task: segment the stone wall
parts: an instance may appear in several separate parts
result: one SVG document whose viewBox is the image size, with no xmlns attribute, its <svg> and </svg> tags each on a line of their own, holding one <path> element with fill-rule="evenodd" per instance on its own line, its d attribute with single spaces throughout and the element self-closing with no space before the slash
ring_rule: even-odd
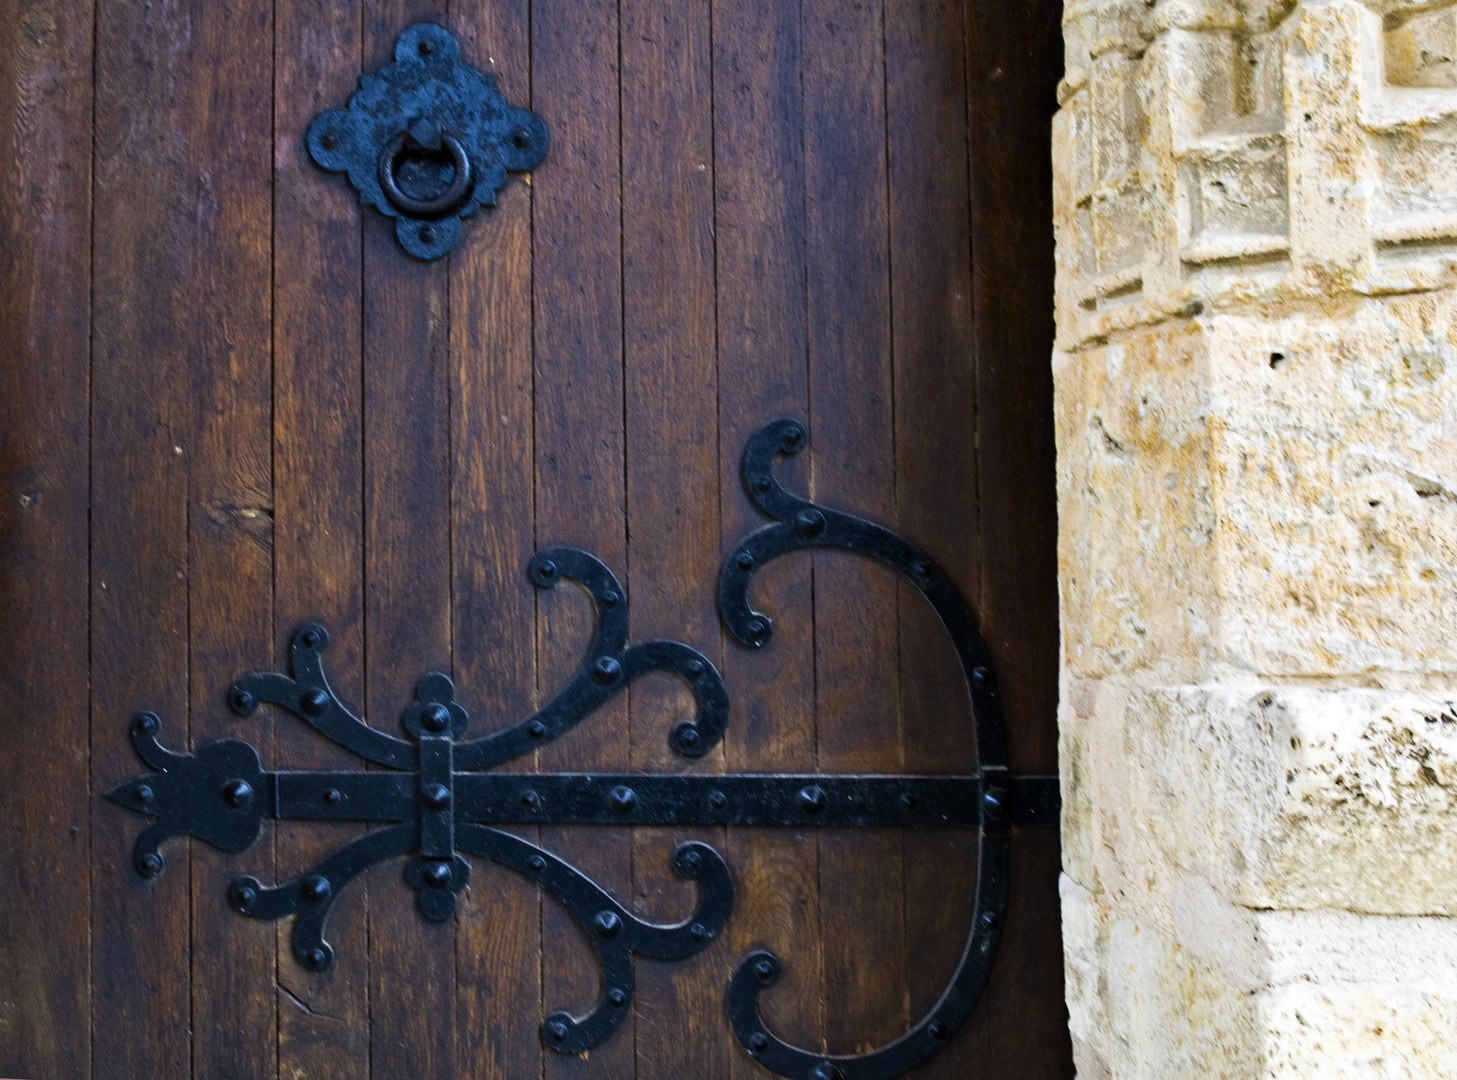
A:
<svg viewBox="0 0 1457 1080">
<path fill-rule="evenodd" d="M 1063 638 L 1064 908 L 1068 998 L 1078 1069 L 1084 1080 L 1197 1077 L 1457 1077 L 1457 2 L 1382 0 L 1069 0 L 1065 12 L 1067 71 L 1054 136 L 1058 261 L 1057 389 Z"/>
</svg>

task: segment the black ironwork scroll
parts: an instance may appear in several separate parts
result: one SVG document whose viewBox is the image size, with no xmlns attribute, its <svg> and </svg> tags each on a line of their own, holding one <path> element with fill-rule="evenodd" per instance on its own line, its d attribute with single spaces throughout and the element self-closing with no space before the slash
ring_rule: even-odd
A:
<svg viewBox="0 0 1457 1080">
<path fill-rule="evenodd" d="M 752 574 L 780 555 L 806 548 L 837 548 L 878 559 L 906 577 L 926 597 L 954 642 L 971 699 L 979 770 L 967 776 L 784 774 L 532 774 L 488 771 L 564 735 L 641 675 L 659 671 L 682 678 L 696 695 L 696 714 L 672 727 L 667 741 L 681 757 L 699 757 L 721 740 L 728 714 L 728 694 L 719 672 L 701 652 L 677 641 L 655 640 L 629 645 L 626 595 L 608 567 L 585 551 L 564 546 L 542 551 L 530 562 L 529 577 L 541 589 L 571 580 L 591 595 L 597 622 L 586 656 L 566 686 L 542 710 L 505 729 L 467 740 L 468 717 L 448 676 L 425 674 L 401 719 L 406 739 L 371 727 L 350 712 L 327 682 L 322 659 L 329 637 L 320 625 L 305 625 L 292 637 L 289 671 L 244 675 L 229 689 L 229 705 L 243 717 L 265 704 L 285 710 L 380 771 L 266 771 L 249 743 L 229 738 L 181 755 L 162 746 L 160 719 L 146 712 L 131 724 L 132 745 L 150 771 L 109 792 L 111 801 L 156 819 L 137 839 L 133 863 L 141 875 L 155 878 L 165 867 L 160 845 L 171 836 L 192 835 L 228 852 L 243 851 L 257 839 L 263 818 L 364 821 L 384 825 L 337 849 L 296 879 L 272 887 L 246 876 L 231 885 L 228 900 L 240 913 L 259 919 L 293 918 L 292 948 L 299 963 L 321 971 L 334 961 L 325 923 L 336 897 L 363 869 L 389 858 L 408 857 L 405 873 L 425 919 L 447 920 L 470 871 L 466 856 L 488 859 L 535 880 L 562 903 L 588 934 L 603 974 L 601 1000 L 585 1015 L 554 1011 L 541 1024 L 546 1045 L 568 1054 L 601 1044 L 623 1019 L 634 992 L 633 955 L 676 960 L 700 951 L 720 933 L 731 913 L 734 887 L 725 860 L 707 843 L 683 843 L 671 857 L 675 873 L 698 884 L 698 908 L 679 924 L 645 923 L 569 863 L 498 826 L 534 823 L 781 826 L 887 826 L 979 829 L 978 875 L 971 925 L 956 971 L 935 1006 L 904 1036 L 870 1053 L 828 1056 L 790 1045 L 767 1029 L 757 1000 L 780 976 L 780 961 L 764 950 L 742 958 L 730 982 L 727 1007 L 734 1031 L 748 1053 L 772 1072 L 799 1080 L 881 1080 L 902 1074 L 937 1051 L 970 1013 L 990 971 L 1007 905 L 1010 825 L 1056 823 L 1058 797 L 1056 776 L 1009 776 L 1000 708 L 987 651 L 970 608 L 953 583 L 927 554 L 882 526 L 796 497 L 773 475 L 775 457 L 803 450 L 807 432 L 797 420 L 781 419 L 764 426 L 749 442 L 743 460 L 744 481 L 754 502 L 774 521 L 746 537 L 727 557 L 717 586 L 721 618 L 744 646 L 761 648 L 771 640 L 773 621 L 748 603 Z"/>
</svg>

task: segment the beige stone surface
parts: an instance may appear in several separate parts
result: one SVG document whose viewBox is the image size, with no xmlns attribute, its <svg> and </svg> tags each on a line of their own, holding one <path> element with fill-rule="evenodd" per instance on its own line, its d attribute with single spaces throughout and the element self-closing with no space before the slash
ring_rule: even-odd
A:
<svg viewBox="0 0 1457 1080">
<path fill-rule="evenodd" d="M 1066 69 L 1054 131 L 1058 346 L 1055 357 L 1062 618 L 1063 915 L 1070 1026 L 1081 1077 L 1457 1077 L 1457 626 L 1457 4 L 1449 0 L 1069 0 L 1065 9 Z"/>
</svg>

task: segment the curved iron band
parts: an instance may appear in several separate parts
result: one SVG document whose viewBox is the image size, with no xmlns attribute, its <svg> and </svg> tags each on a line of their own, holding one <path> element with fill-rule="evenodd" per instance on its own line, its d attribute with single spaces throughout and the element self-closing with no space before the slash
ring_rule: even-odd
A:
<svg viewBox="0 0 1457 1080">
<path fill-rule="evenodd" d="M 698 701 L 695 719 L 677 724 L 668 738 L 676 753 L 690 757 L 701 756 L 721 740 L 728 714 L 728 694 L 721 675 L 704 654 L 684 644 L 658 639 L 627 647 L 628 615 L 626 596 L 612 571 L 596 557 L 578 548 L 559 547 L 542 550 L 530 563 L 530 578 L 540 588 L 551 588 L 564 579 L 581 585 L 594 601 L 596 625 L 584 660 L 566 686 L 540 711 L 508 728 L 456 745 L 454 752 L 455 767 L 460 771 L 485 769 L 520 756 L 565 734 L 639 677 L 654 672 L 678 675 L 688 683 Z"/>
<path fill-rule="evenodd" d="M 388 858 L 410 854 L 417 847 L 418 831 L 413 822 L 376 830 L 356 839 L 332 852 L 306 873 L 282 885 L 267 888 L 251 876 L 234 880 L 229 891 L 230 904 L 239 912 L 258 919 L 275 920 L 291 914 L 296 916 L 292 932 L 293 950 L 298 961 L 310 970 L 323 971 L 333 962 L 334 950 L 324 937 L 325 922 L 335 900 L 349 881 L 371 866 Z"/>
<path fill-rule="evenodd" d="M 396 164 L 408 145 L 414 142 L 410 132 L 402 131 L 384 147 L 379 156 L 377 170 L 381 189 L 390 203 L 403 213 L 420 218 L 439 217 L 457 208 L 470 196 L 475 180 L 468 153 L 459 139 L 447 132 L 440 132 L 440 145 L 450 156 L 454 172 L 449 185 L 438 195 L 428 198 L 419 198 L 410 195 L 400 187 L 395 172 Z"/>
<path fill-rule="evenodd" d="M 308 624 L 296 631 L 290 644 L 290 668 L 293 678 L 274 672 L 256 672 L 243 676 L 235 682 L 229 693 L 230 704 L 239 715 L 247 715 L 255 711 L 259 702 L 276 705 L 290 711 L 337 744 L 366 760 L 396 769 L 412 769 L 416 767 L 415 743 L 389 735 L 366 724 L 347 709 L 330 688 L 322 667 L 321 654 L 328 643 L 327 629 L 317 624 Z"/>
<path fill-rule="evenodd" d="M 699 907 L 689 919 L 674 925 L 656 925 L 639 919 L 578 870 L 561 859 L 512 834 L 481 825 L 461 825 L 456 832 L 457 849 L 504 865 L 539 883 L 564 905 L 584 930 L 598 957 L 603 973 L 603 995 L 590 1012 L 580 1017 L 559 1009 L 545 1017 L 541 1031 L 546 1044 L 560 1053 L 578 1053 L 595 1047 L 612 1034 L 628 1012 L 635 984 L 631 953 L 658 959 L 680 959 L 702 950 L 719 934 L 728 919 L 733 903 L 733 885 L 723 858 L 712 848 L 700 842 L 683 843 L 675 852 L 671 864 L 679 877 L 699 881 Z"/>
<path fill-rule="evenodd" d="M 970 1013 L 986 981 L 999 944 L 1001 923 L 1007 907 L 1009 852 L 1006 809 L 1008 786 L 1004 729 L 988 651 L 969 605 L 948 577 L 927 554 L 889 530 L 853 515 L 818 506 L 785 490 L 772 471 L 776 456 L 798 454 L 808 442 L 804 425 L 791 417 L 768 423 L 749 440 L 743 456 L 743 478 L 752 500 L 778 522 L 751 533 L 726 558 L 719 582 L 719 612 L 730 632 L 747 647 L 762 647 L 772 636 L 772 619 L 750 607 L 748 583 L 755 570 L 782 554 L 806 548 L 833 548 L 877 558 L 912 581 L 931 604 L 954 643 L 970 693 L 984 809 L 972 927 L 956 971 L 935 1007 L 902 1037 L 867 1054 L 840 1056 L 814 1054 L 785 1042 L 768 1030 L 758 1012 L 758 994 L 778 979 L 779 961 L 767 952 L 751 953 L 742 960 L 728 988 L 728 1008 L 737 1036 L 751 1056 L 779 1075 L 800 1080 L 883 1080 L 903 1074 L 936 1052 Z"/>
</svg>

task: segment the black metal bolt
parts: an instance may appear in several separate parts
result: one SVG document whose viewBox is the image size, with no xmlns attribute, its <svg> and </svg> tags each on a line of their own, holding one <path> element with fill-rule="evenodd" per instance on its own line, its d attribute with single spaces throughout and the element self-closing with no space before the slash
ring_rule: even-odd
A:
<svg viewBox="0 0 1457 1080">
<path fill-rule="evenodd" d="M 443 861 L 436 860 L 427 862 L 424 871 L 424 876 L 427 883 L 436 888 L 441 888 L 450 882 L 451 875 L 451 865 Z"/>
<path fill-rule="evenodd" d="M 328 955 L 323 948 L 315 947 L 308 950 L 304 956 L 305 965 L 311 970 L 317 971 L 321 970 L 327 965 Z"/>
<path fill-rule="evenodd" d="M 785 433 L 781 444 L 785 450 L 793 450 L 801 444 L 805 435 L 803 429 L 796 426 Z"/>
<path fill-rule="evenodd" d="M 702 673 L 706 669 L 703 661 L 696 659 L 690 659 L 685 665 L 685 671 L 691 675 L 697 675 Z"/>
<path fill-rule="evenodd" d="M 702 864 L 702 856 L 698 850 L 691 848 L 683 853 L 681 861 L 683 868 L 687 870 L 695 870 Z"/>
<path fill-rule="evenodd" d="M 984 666 L 978 666 L 973 669 L 972 678 L 975 685 L 979 686 L 983 686 L 987 684 L 990 678 L 990 671 Z"/>
<path fill-rule="evenodd" d="M 773 485 L 769 477 L 759 477 L 754 480 L 752 485 L 754 490 L 759 493 L 767 493 Z"/>
<path fill-rule="evenodd" d="M 926 561 L 922 560 L 914 563 L 912 568 L 917 577 L 925 579 L 930 577 L 932 569 L 931 564 Z"/>
<path fill-rule="evenodd" d="M 608 991 L 607 996 L 609 1002 L 615 1006 L 620 1006 L 626 1003 L 627 999 L 627 995 L 625 991 L 620 988 L 614 987 Z"/>
<path fill-rule="evenodd" d="M 147 877 L 154 877 L 160 874 L 164 867 L 164 861 L 158 853 L 146 853 L 138 861 L 138 871 Z"/>
<path fill-rule="evenodd" d="M 618 678 L 621 672 L 621 666 L 617 660 L 608 656 L 604 656 L 597 659 L 593 665 L 592 672 L 594 679 L 599 683 L 605 685 L 612 683 Z"/>
<path fill-rule="evenodd" d="M 609 804 L 614 811 L 623 814 L 630 813 L 637 803 L 637 796 L 631 788 L 619 784 L 610 790 L 608 798 Z"/>
<path fill-rule="evenodd" d="M 709 936 L 707 928 L 702 924 L 698 922 L 693 922 L 689 928 L 689 934 L 692 939 L 696 941 L 701 941 Z"/>
<path fill-rule="evenodd" d="M 980 921 L 983 926 L 989 929 L 998 925 L 999 919 L 997 913 L 990 911 L 985 911 L 980 916 Z"/>
<path fill-rule="evenodd" d="M 540 796 L 535 790 L 529 789 L 521 794 L 521 801 L 524 806 L 532 808 L 536 807 L 540 801 Z"/>
<path fill-rule="evenodd" d="M 745 551 L 738 554 L 735 559 L 735 563 L 738 568 L 742 570 L 750 570 L 754 565 L 755 559 L 750 553 Z"/>
<path fill-rule="evenodd" d="M 696 747 L 700 740 L 700 735 L 696 727 L 688 724 L 684 724 L 677 729 L 677 733 L 678 741 L 683 748 L 688 749 Z"/>
<path fill-rule="evenodd" d="M 601 596 L 601 602 L 603 606 L 608 608 L 615 607 L 621 598 L 618 593 L 612 590 L 605 590 Z"/>
<path fill-rule="evenodd" d="M 546 733 L 546 726 L 541 721 L 533 721 L 528 728 L 528 734 L 533 738 L 542 738 Z"/>
<path fill-rule="evenodd" d="M 442 783 L 432 783 L 423 788 L 422 797 L 427 807 L 434 810 L 441 810 L 450 804 L 450 790 Z"/>
<path fill-rule="evenodd" d="M 988 818 L 997 819 L 1003 816 L 1006 811 L 1006 793 L 1004 789 L 997 787 L 990 787 L 982 795 L 985 814 Z"/>
<path fill-rule="evenodd" d="M 135 790 L 134 797 L 139 804 L 144 806 L 150 804 L 154 798 L 155 794 L 152 788 L 148 785 L 143 784 L 138 786 Z"/>
<path fill-rule="evenodd" d="M 763 634 L 766 627 L 761 619 L 750 619 L 746 625 L 746 629 L 749 635 L 753 637 L 757 637 Z"/>
<path fill-rule="evenodd" d="M 253 904 L 257 897 L 257 890 L 251 883 L 239 882 L 233 886 L 230 892 L 230 898 L 237 909 L 244 912 Z"/>
<path fill-rule="evenodd" d="M 304 630 L 300 636 L 301 643 L 310 648 L 317 648 L 321 643 L 321 634 L 317 628 L 311 627 Z"/>
<path fill-rule="evenodd" d="M 337 805 L 342 799 L 342 793 L 336 788 L 331 787 L 325 789 L 322 794 L 322 798 L 325 803 L 329 805 Z"/>
<path fill-rule="evenodd" d="M 716 810 L 721 810 L 727 805 L 727 797 L 724 792 L 718 790 L 714 790 L 709 793 L 708 799 L 709 805 Z"/>
<path fill-rule="evenodd" d="M 422 39 L 418 45 L 418 51 L 423 56 L 427 56 L 433 53 L 434 49 L 433 43 L 427 39 Z"/>
<path fill-rule="evenodd" d="M 339 139 L 337 133 L 330 131 L 321 136 L 321 144 L 325 150 L 332 150 L 338 147 Z"/>
<path fill-rule="evenodd" d="M 157 730 L 160 724 L 159 718 L 153 713 L 148 712 L 140 715 L 135 720 L 134 725 L 137 731 L 148 734 L 153 733 Z"/>
<path fill-rule="evenodd" d="M 568 1032 L 567 1024 L 560 1020 L 555 1020 L 550 1022 L 546 1025 L 548 1033 L 552 1039 L 559 1041 L 564 1040 Z"/>
<path fill-rule="evenodd" d="M 306 901 L 312 904 L 320 904 L 328 899 L 332 891 L 331 885 L 327 877 L 315 874 L 305 878 L 301 885 L 301 894 Z"/>
<path fill-rule="evenodd" d="M 817 785 L 811 785 L 801 789 L 798 793 L 798 800 L 802 810 L 809 814 L 816 814 L 822 811 L 826 803 L 826 795 L 823 789 Z"/>
<path fill-rule="evenodd" d="M 805 509 L 796 514 L 795 519 L 796 529 L 803 534 L 809 536 L 815 536 L 824 529 L 826 521 L 823 514 L 815 509 Z"/>
<path fill-rule="evenodd" d="M 253 796 L 253 790 L 250 784 L 240 779 L 235 779 L 227 782 L 223 789 L 223 797 L 229 805 L 236 808 L 243 807 L 251 801 Z"/>
<path fill-rule="evenodd" d="M 603 910 L 594 917 L 594 924 L 598 933 L 601 937 L 609 939 L 615 937 L 621 930 L 621 920 L 615 913 L 609 910 Z"/>
<path fill-rule="evenodd" d="M 422 724 L 426 730 L 437 733 L 444 732 L 449 727 L 451 718 L 449 708 L 439 703 L 432 703 L 425 708 L 422 714 Z"/>
<path fill-rule="evenodd" d="M 937 1020 L 933 1020 L 928 1027 L 928 1033 L 934 1038 L 938 1040 L 944 1039 L 947 1034 L 947 1026 L 943 1021 Z"/>
<path fill-rule="evenodd" d="M 530 857 L 529 864 L 534 871 L 540 872 L 547 866 L 546 861 L 544 857 L 538 854 Z"/>
<path fill-rule="evenodd" d="M 758 978 L 765 981 L 772 979 L 774 975 L 774 965 L 772 961 L 766 957 L 756 962 L 754 970 Z"/>
<path fill-rule="evenodd" d="M 899 796 L 899 801 L 902 808 L 908 811 L 914 809 L 917 804 L 917 800 L 914 794 L 907 792 Z"/>
<path fill-rule="evenodd" d="M 316 688 L 306 692 L 301 699 L 301 708 L 304 713 L 310 716 L 318 716 L 322 714 L 330 702 L 329 694 L 321 688 Z"/>
<path fill-rule="evenodd" d="M 425 225 L 420 227 L 418 234 L 421 241 L 426 244 L 433 244 L 438 236 L 435 227 L 431 225 Z"/>
<path fill-rule="evenodd" d="M 750 1038 L 750 1044 L 753 1050 L 761 1050 L 767 1046 L 767 1036 L 761 1032 L 755 1032 Z"/>
<path fill-rule="evenodd" d="M 529 148 L 532 143 L 531 134 L 523 128 L 515 128 L 511 134 L 511 140 L 514 147 L 523 150 Z"/>
<path fill-rule="evenodd" d="M 253 711 L 257 704 L 256 699 L 252 693 L 240 687 L 232 687 L 229 696 L 229 703 L 234 712 L 244 716 Z"/>
<path fill-rule="evenodd" d="M 821 1062 L 815 1068 L 810 1075 L 813 1080 L 842 1080 L 843 1074 L 841 1071 L 829 1062 Z"/>
</svg>

